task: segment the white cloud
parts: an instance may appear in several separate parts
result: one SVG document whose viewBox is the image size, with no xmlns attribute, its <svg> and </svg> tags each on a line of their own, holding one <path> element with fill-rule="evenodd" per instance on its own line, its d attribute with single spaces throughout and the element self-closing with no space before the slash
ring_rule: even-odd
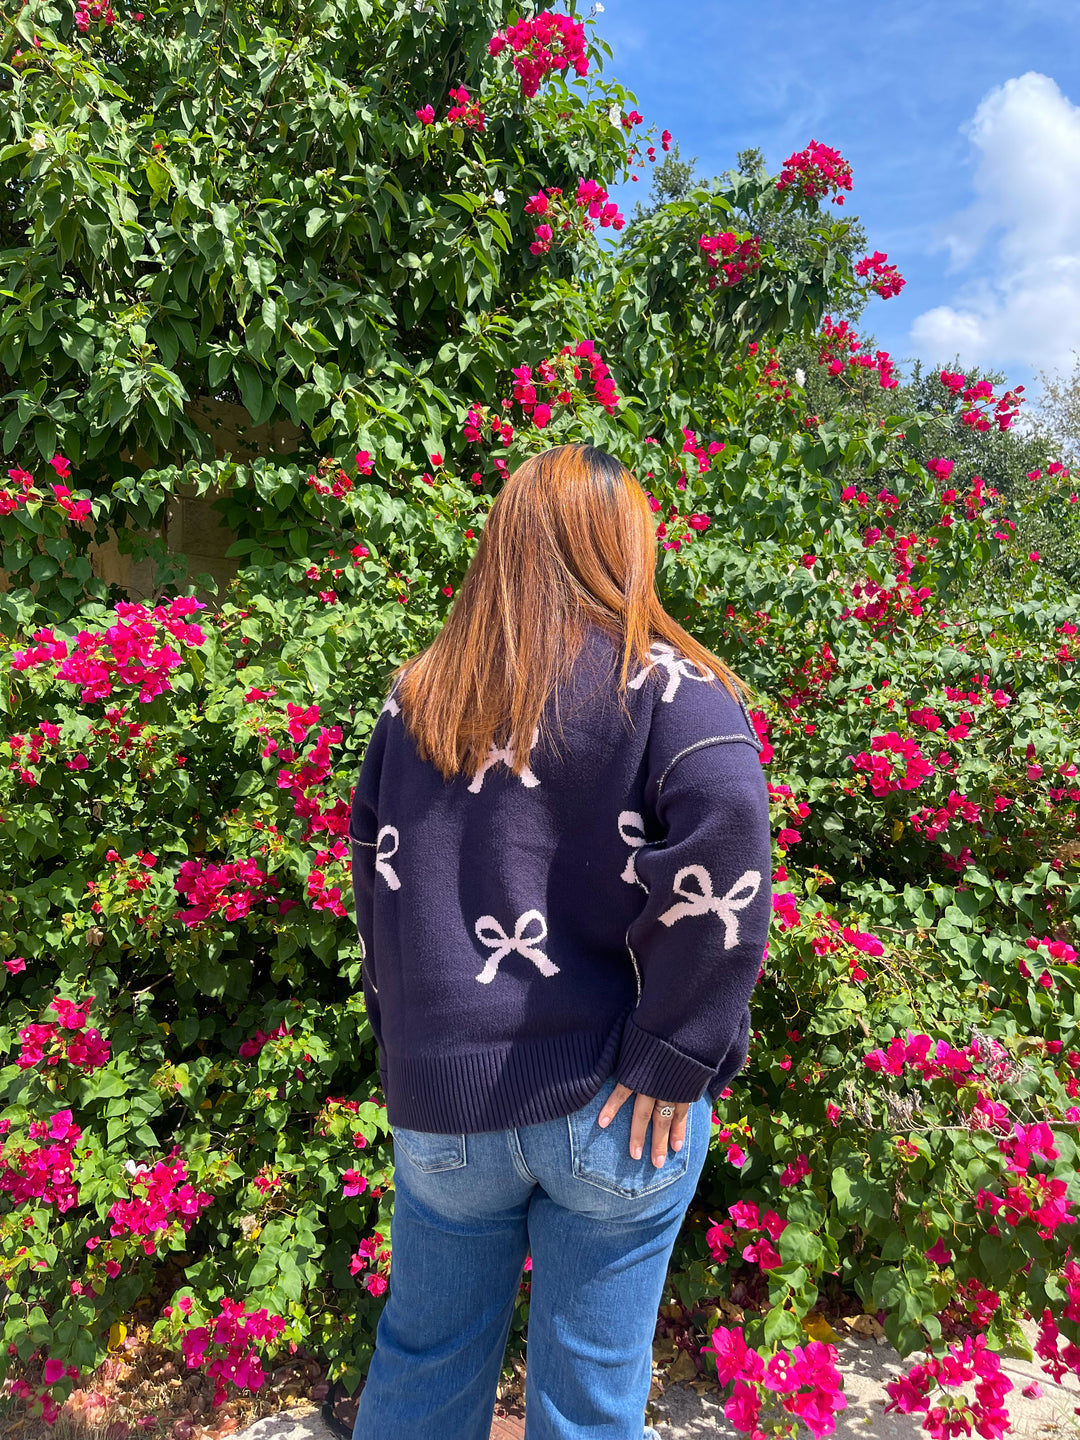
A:
<svg viewBox="0 0 1080 1440">
<path fill-rule="evenodd" d="M 952 252 L 951 272 L 975 272 L 948 303 L 926 311 L 912 324 L 911 339 L 917 350 L 931 361 L 948 359 L 958 353 L 962 362 L 1002 368 L 1019 363 L 1034 369 L 1069 368 L 1073 351 L 1080 347 L 1080 111 L 1048 76 L 1029 71 L 986 94 L 965 130 L 977 153 L 973 204 L 946 221 L 940 242 Z"/>
</svg>

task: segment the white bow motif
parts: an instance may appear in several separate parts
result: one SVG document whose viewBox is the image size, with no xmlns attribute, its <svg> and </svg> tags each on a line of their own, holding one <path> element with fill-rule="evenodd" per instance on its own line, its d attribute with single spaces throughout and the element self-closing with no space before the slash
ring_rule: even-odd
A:
<svg viewBox="0 0 1080 1440">
<path fill-rule="evenodd" d="M 382 708 L 379 713 L 381 714 L 387 711 L 392 715 L 396 715 L 400 713 L 400 706 L 391 693 L 386 700 Z"/>
<path fill-rule="evenodd" d="M 485 946 L 491 948 L 493 952 L 487 959 L 482 971 L 475 977 L 480 983 L 489 984 L 495 977 L 501 959 L 513 950 L 532 961 L 544 976 L 554 976 L 560 969 L 538 947 L 547 935 L 547 923 L 540 911 L 534 909 L 525 912 L 518 918 L 513 936 L 508 936 L 497 919 L 490 915 L 481 916 L 475 923 L 475 933 Z M 539 926 L 539 933 L 526 937 L 525 932 L 535 921 Z"/>
<path fill-rule="evenodd" d="M 667 685 L 660 699 L 669 703 L 673 700 L 681 680 L 709 681 L 717 678 L 708 667 L 703 667 L 677 653 L 671 645 L 665 642 L 655 642 L 650 648 L 650 654 L 654 657 L 628 684 L 628 688 L 639 688 L 650 671 L 655 668 L 665 668 L 668 673 Z"/>
<path fill-rule="evenodd" d="M 635 851 L 646 844 L 643 818 L 640 813 L 627 810 L 619 813 L 618 824 L 620 836 L 626 844 L 632 848 L 620 877 L 628 883 L 637 883 L 647 889 L 637 874 L 635 866 Z"/>
<path fill-rule="evenodd" d="M 512 770 L 514 757 L 509 746 L 505 747 L 497 747 L 492 743 L 487 757 L 467 787 L 470 793 L 479 793 L 482 787 L 484 776 L 493 765 L 502 761 Z M 539 785 L 540 781 L 526 764 L 520 776 L 523 785 L 530 788 Z M 537 742 L 539 734 L 539 726 L 534 731 L 530 746 L 530 752 Z"/>
<path fill-rule="evenodd" d="M 399 844 L 399 832 L 393 825 L 385 825 L 379 830 L 377 838 L 375 863 L 377 871 L 382 875 L 389 887 L 393 890 L 400 890 L 400 880 L 396 872 L 389 862 L 391 857 L 398 852 Z M 384 837 L 389 839 L 392 843 L 390 848 L 384 851 L 382 845 Z"/>
<path fill-rule="evenodd" d="M 661 922 L 669 926 L 685 916 L 703 914 L 713 911 L 723 920 L 725 926 L 724 949 L 730 949 L 738 943 L 738 913 L 747 907 L 757 894 L 761 883 L 761 874 L 756 871 L 746 870 L 723 896 L 714 896 L 711 877 L 705 867 L 691 864 L 682 868 L 676 873 L 673 885 L 674 893 L 682 898 L 681 903 L 677 903 L 658 917 Z M 694 878 L 700 888 L 697 892 L 683 888 L 684 881 Z"/>
</svg>

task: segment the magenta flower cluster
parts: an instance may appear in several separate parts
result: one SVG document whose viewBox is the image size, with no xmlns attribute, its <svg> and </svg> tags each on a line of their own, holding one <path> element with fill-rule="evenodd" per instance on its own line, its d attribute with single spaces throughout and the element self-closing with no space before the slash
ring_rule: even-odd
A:
<svg viewBox="0 0 1080 1440">
<path fill-rule="evenodd" d="M 697 463 L 698 472 L 702 474 L 710 469 L 714 457 L 725 449 L 724 442 L 714 441 L 709 442 L 707 446 L 700 441 L 695 431 L 686 427 L 682 427 L 683 443 L 680 453 L 692 455 Z M 679 488 L 685 488 L 683 483 Z"/>
<path fill-rule="evenodd" d="M 822 955 L 839 951 L 842 945 L 850 946 L 858 954 L 874 957 L 884 955 L 884 945 L 878 937 L 870 932 L 861 931 L 856 927 L 843 925 L 831 915 L 826 921 L 829 933 L 815 937 L 811 942 L 813 952 Z M 869 977 L 852 955 L 849 960 L 849 978 L 854 981 L 865 980 Z"/>
<path fill-rule="evenodd" d="M 292 798 L 295 817 L 306 822 L 301 842 L 307 845 L 315 836 L 326 836 L 329 843 L 316 865 L 328 863 L 331 858 L 343 863 L 348 853 L 344 839 L 349 819 L 349 802 L 339 799 L 328 804 L 324 786 L 332 771 L 332 749 L 342 741 L 342 731 L 340 726 L 320 726 L 314 746 L 302 756 L 290 746 L 280 747 L 276 741 L 270 739 L 262 752 L 265 758 L 276 752 L 285 763 L 277 776 L 277 788 L 288 792 Z M 307 886 L 309 904 L 315 909 L 324 909 L 341 918 L 346 914 L 341 885 L 330 884 L 322 868 L 314 868 L 309 876 Z M 319 707 L 316 703 L 305 709 L 291 704 L 287 705 L 289 737 L 299 743 L 305 741 L 309 731 L 319 722 Z M 297 902 L 283 901 L 280 906 L 282 912 Z"/>
<path fill-rule="evenodd" d="M 566 345 L 559 354 L 572 357 L 574 363 L 573 372 L 575 380 L 581 378 L 583 369 L 576 363 L 581 360 L 588 367 L 595 401 L 609 414 L 616 414 L 619 398 L 610 370 L 597 350 L 595 342 L 584 339 L 573 346 Z"/>
<path fill-rule="evenodd" d="M 896 790 L 913 790 L 935 774 L 935 767 L 924 757 L 918 744 L 914 739 L 901 737 L 895 730 L 885 734 L 872 736 L 870 753 L 863 751 L 849 760 L 853 768 L 869 773 L 871 793 L 877 798 Z M 904 763 L 902 773 L 898 769 L 900 762 Z"/>
<path fill-rule="evenodd" d="M 543 79 L 553 70 L 572 67 L 580 77 L 588 73 L 584 24 L 568 15 L 546 12 L 532 18 L 521 19 L 494 35 L 489 43 L 489 54 L 494 58 L 507 49 L 511 50 L 513 67 L 521 79 L 522 94 L 527 98 L 535 96 Z"/>
<path fill-rule="evenodd" d="M 839 152 L 812 139 L 805 149 L 790 156 L 785 160 L 776 189 L 782 192 L 794 186 L 805 198 L 821 199 L 832 191 L 833 203 L 843 205 L 841 190 L 851 191 L 852 187 L 852 168 Z"/>
<path fill-rule="evenodd" d="M 960 420 L 966 426 L 984 433 L 996 426 L 999 431 L 1005 431 L 1015 423 L 1023 397 L 1024 385 L 1019 385 L 1007 391 L 1000 397 L 995 397 L 993 384 L 988 380 L 980 380 L 969 386 L 963 374 L 942 370 L 939 376 L 940 383 L 954 395 L 958 395 L 962 402 Z"/>
<path fill-rule="evenodd" d="M 363 1281 L 365 1288 L 376 1297 L 382 1295 L 388 1287 L 388 1274 L 391 1251 L 384 1244 L 384 1236 L 379 1232 L 375 1232 L 372 1236 L 362 1239 L 350 1262 L 350 1274 L 357 1276 L 370 1265 L 378 1268 L 372 1268 Z"/>
<path fill-rule="evenodd" d="M 837 377 L 846 373 L 855 375 L 864 370 L 877 371 L 880 389 L 895 389 L 899 383 L 895 376 L 895 367 L 888 352 L 877 350 L 873 355 L 861 349 L 859 336 L 847 321 L 834 322 L 830 316 L 825 316 L 819 336 L 820 344 L 818 363 L 826 368 L 830 374 Z"/>
<path fill-rule="evenodd" d="M 19 1069 L 33 1068 L 44 1061 L 46 1066 L 56 1066 L 61 1058 L 89 1073 L 107 1063 L 110 1057 L 110 1042 L 102 1037 L 98 1029 L 85 1026 L 95 996 L 91 996 L 80 1006 L 60 997 L 55 997 L 48 1007 L 57 1013 L 58 1022 L 33 1023 L 20 1030 L 19 1037 L 22 1043 L 16 1062 Z M 61 1029 L 75 1032 L 69 1037 L 62 1036 Z"/>
<path fill-rule="evenodd" d="M 761 267 L 760 238 L 753 236 L 742 238 L 734 232 L 725 231 L 713 236 L 702 235 L 699 240 L 699 247 L 704 254 L 708 266 L 713 269 L 719 268 L 720 276 L 710 276 L 708 288 L 713 289 L 718 284 L 724 287 L 734 286 Z"/>
<path fill-rule="evenodd" d="M 447 123 L 464 125 L 481 133 L 485 130 L 486 117 L 478 101 L 472 100 L 467 89 L 463 85 L 448 91 L 450 100 L 456 102 L 447 110 Z"/>
<path fill-rule="evenodd" d="M 909 1067 L 924 1079 L 948 1078 L 957 1084 L 963 1083 L 970 1075 L 979 1051 L 959 1050 L 942 1040 L 935 1043 L 929 1035 L 908 1033 L 905 1039 L 894 1038 L 886 1049 L 873 1049 L 863 1058 L 866 1069 L 879 1073 L 897 1076 L 904 1075 Z"/>
<path fill-rule="evenodd" d="M 0 487 L 0 515 L 10 514 L 32 502 L 43 503 L 47 498 L 37 486 L 35 478 L 30 471 L 17 467 L 8 470 L 7 475 L 15 488 Z M 77 524 L 85 524 L 92 514 L 92 502 L 89 498 L 75 499 L 67 485 L 54 483 L 50 486 L 54 505 L 69 519 Z M 62 481 L 70 478 L 70 463 L 64 456 L 57 454 L 49 462 L 56 472 L 58 479 Z"/>
<path fill-rule="evenodd" d="M 870 289 L 885 299 L 898 295 L 906 283 L 895 265 L 889 263 L 887 254 L 876 250 L 872 255 L 864 257 L 855 265 L 855 274 L 861 278 L 873 277 L 870 281 Z"/>
<path fill-rule="evenodd" d="M 1033 1350 L 1042 1362 L 1044 1369 L 1058 1384 L 1069 1369 L 1075 1374 L 1080 1374 L 1080 1346 L 1071 1341 L 1067 1342 L 1063 1348 L 1059 1348 L 1060 1331 L 1049 1308 L 1045 1308 L 1040 1318 L 1040 1333 Z M 1074 1321 L 1080 1321 L 1080 1263 L 1071 1258 L 1063 1268 L 1062 1276 L 1066 1289 L 1066 1304 L 1063 1312 L 1064 1318 Z"/>
<path fill-rule="evenodd" d="M 71 1109 L 56 1112 L 48 1121 L 36 1120 L 29 1125 L 29 1138 L 49 1142 L 28 1150 L 5 1150 L 0 1156 L 0 1191 L 9 1195 L 14 1205 L 35 1204 L 55 1205 L 61 1214 L 78 1203 L 78 1191 L 74 1181 L 75 1148 L 81 1137 L 81 1128 L 73 1122 Z M 0 1122 L 0 1133 L 6 1132 L 11 1121 Z"/>
<path fill-rule="evenodd" d="M 205 644 L 205 632 L 186 618 L 205 606 L 192 597 L 180 597 L 150 610 L 142 604 L 120 601 L 115 608 L 117 621 L 104 632 L 82 630 L 76 634 L 71 651 L 48 630 L 35 632 L 36 645 L 15 653 L 12 663 L 15 670 L 31 670 L 58 661 L 53 678 L 78 687 L 83 704 L 108 698 L 116 685 L 137 686 L 139 701 L 147 702 L 172 688 L 169 677 L 182 663 L 182 656 L 167 640 L 189 648 Z"/>
<path fill-rule="evenodd" d="M 744 1231 L 749 1233 L 760 1232 L 756 1239 L 747 1242 L 740 1252 L 743 1260 L 756 1264 L 763 1270 L 769 1270 L 781 1264 L 781 1257 L 774 1247 L 789 1222 L 771 1209 L 761 1213 L 758 1205 L 751 1201 L 737 1201 L 727 1208 L 731 1221 L 717 1221 L 710 1219 L 710 1227 L 706 1233 L 706 1239 L 713 1261 L 718 1264 L 727 1264 L 730 1253 L 736 1246 L 735 1231 Z"/>
<path fill-rule="evenodd" d="M 178 1223 L 185 1234 L 201 1210 L 212 1204 L 213 1197 L 210 1193 L 196 1190 L 187 1178 L 187 1165 L 178 1156 L 178 1147 L 174 1147 L 168 1160 L 155 1163 L 154 1167 L 138 1166 L 130 1177 L 130 1197 L 115 1202 L 109 1209 L 110 1235 L 115 1238 L 129 1236 L 142 1237 L 142 1246 L 146 1255 L 154 1255 L 156 1248 L 155 1234 L 168 1231 Z"/>
<path fill-rule="evenodd" d="M 189 908 L 176 912 L 187 927 L 197 926 L 218 915 L 228 921 L 240 919 L 249 913 L 253 905 L 266 899 L 277 883 L 273 877 L 266 875 L 253 858 L 216 865 L 202 857 L 182 862 L 175 883 L 177 892 L 188 898 Z"/>
<path fill-rule="evenodd" d="M 529 197 L 524 208 L 525 213 L 540 220 L 534 226 L 534 238 L 529 247 L 532 254 L 539 255 L 550 251 L 557 236 L 570 237 L 593 233 L 598 226 L 621 230 L 626 222 L 616 203 L 610 200 L 607 190 L 592 179 L 580 178 L 572 203 L 560 187 L 548 187 Z"/>
<path fill-rule="evenodd" d="M 280 1038 L 293 1034 L 293 1030 L 283 1020 L 276 1029 L 268 1033 L 258 1028 L 254 1036 L 242 1042 L 238 1048 L 238 1054 L 243 1058 L 256 1058 L 271 1039 Z"/>
<path fill-rule="evenodd" d="M 206 1374 L 217 1382 L 212 1402 L 216 1408 L 226 1400 L 228 1382 L 239 1388 L 258 1390 L 266 1380 L 256 1344 L 278 1340 L 285 1328 L 285 1320 L 263 1309 L 247 1312 L 242 1302 L 224 1296 L 220 1303 L 220 1311 L 209 1326 L 192 1327 L 185 1332 L 182 1341 L 182 1353 L 189 1369 L 204 1365 L 209 1347 L 215 1347 L 215 1353 L 206 1368 Z"/>
<path fill-rule="evenodd" d="M 945 1440 L 958 1435 L 970 1435 L 973 1426 L 984 1440 L 999 1440 L 1011 1427 L 1008 1413 L 1002 1402 L 1014 1385 L 1002 1371 L 1000 1354 L 987 1348 L 986 1335 L 966 1336 L 962 1343 L 951 1345 L 948 1354 L 916 1365 L 904 1375 L 887 1383 L 885 1387 L 890 1399 L 884 1413 L 896 1410 L 906 1414 L 923 1414 L 922 1428 L 935 1440 Z M 974 1400 L 964 1396 L 949 1404 L 931 1403 L 932 1392 L 953 1390 L 975 1379 Z"/>
<path fill-rule="evenodd" d="M 837 1347 L 817 1340 L 773 1353 L 768 1359 L 747 1344 L 741 1327 L 717 1327 L 705 1349 L 713 1354 L 721 1385 L 733 1384 L 733 1392 L 725 1404 L 725 1414 L 736 1428 L 758 1440 L 764 1440 L 765 1433 L 758 1424 L 765 1391 L 777 1394 L 784 1410 L 804 1424 L 814 1437 L 832 1435 L 835 1430 L 835 1415 L 847 1405 L 837 1364 Z"/>
<path fill-rule="evenodd" d="M 575 200 L 576 204 L 585 211 L 588 218 L 584 223 L 586 230 L 591 231 L 594 227 L 589 221 L 594 221 L 602 227 L 610 227 L 616 230 L 622 229 L 625 222 L 615 203 L 610 201 L 607 190 L 594 180 L 580 178 Z"/>
</svg>

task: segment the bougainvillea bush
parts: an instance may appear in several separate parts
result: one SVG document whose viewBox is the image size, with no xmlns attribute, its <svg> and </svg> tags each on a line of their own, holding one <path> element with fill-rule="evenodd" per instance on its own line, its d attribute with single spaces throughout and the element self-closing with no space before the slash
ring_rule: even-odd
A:
<svg viewBox="0 0 1080 1440">
<path fill-rule="evenodd" d="M 604 47 L 574 13 L 444 4 L 229 8 L 166 2 L 152 12 L 25 5 L 8 41 L 0 161 L 8 185 L 0 332 L 5 393 L 0 672 L 0 1265 L 5 1287 L 0 1361 L 17 1393 L 49 1417 L 106 1355 L 110 1331 L 150 1298 L 160 1339 L 217 1387 L 258 1389 L 275 1355 L 308 1346 L 354 1389 L 364 1374 L 389 1270 L 394 1176 L 349 910 L 346 827 L 350 790 L 392 666 L 428 641 L 446 615 L 501 480 L 529 452 L 589 438 L 632 466 L 656 511 L 658 582 L 667 607 L 750 682 L 774 808 L 776 909 L 747 1066 L 717 1105 L 713 1151 L 673 1263 L 671 1287 L 698 1359 L 728 1389 L 730 1418 L 752 1433 L 770 1396 L 787 1422 L 827 1435 L 842 1402 L 834 1346 L 811 1336 L 810 1313 L 842 1293 L 857 1299 L 913 1365 L 893 1393 L 934 1434 L 1001 1433 L 1009 1403 L 997 1356 L 1030 1315 L 1049 1376 L 1080 1369 L 1080 1269 L 1072 1253 L 1080 1108 L 1077 594 L 1018 540 L 1035 512 L 1074 525 L 1076 483 L 1060 464 L 1004 491 L 956 460 L 959 436 L 1011 430 L 1023 397 L 944 368 L 918 411 L 853 405 L 823 423 L 782 355 L 797 338 L 835 382 L 891 395 L 896 366 L 836 316 L 857 296 L 894 296 L 903 280 L 889 256 L 849 257 L 848 162 L 815 139 L 774 175 L 736 176 L 624 224 L 610 191 L 669 145 L 600 72 Z M 214 596 L 194 585 L 151 532 L 182 485 L 212 497 L 236 538 L 237 581 Z M 254 424 L 288 419 L 300 438 L 251 462 L 218 457 L 188 405 L 200 396 L 242 402 Z M 95 575 L 92 544 L 109 534 L 163 566 L 151 599 L 123 598 Z M 512 1343 L 527 1325 L 527 1276 Z"/>
</svg>

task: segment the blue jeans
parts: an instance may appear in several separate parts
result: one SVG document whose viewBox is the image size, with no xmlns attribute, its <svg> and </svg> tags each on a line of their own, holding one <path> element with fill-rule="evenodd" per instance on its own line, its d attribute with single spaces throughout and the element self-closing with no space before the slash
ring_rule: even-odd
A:
<svg viewBox="0 0 1080 1440">
<path fill-rule="evenodd" d="M 525 1440 L 644 1440 L 644 1413 L 651 1382 L 652 1341 L 671 1251 L 703 1166 L 711 1132 L 711 1104 L 705 1096 L 690 1107 L 685 1144 L 658 1169 L 651 1164 L 648 1133 L 640 1162 L 628 1155 L 632 1097 L 605 1130 L 595 1121 L 615 1082 L 611 1078 L 588 1104 L 568 1117 L 537 1125 L 466 1135 L 446 1135 L 399 1129 L 394 1132 L 396 1170 L 389 1297 L 377 1327 L 375 1352 L 360 1399 L 353 1440 L 487 1440 L 507 1338 L 527 1252 L 532 1256 L 526 1380 Z"/>
</svg>

